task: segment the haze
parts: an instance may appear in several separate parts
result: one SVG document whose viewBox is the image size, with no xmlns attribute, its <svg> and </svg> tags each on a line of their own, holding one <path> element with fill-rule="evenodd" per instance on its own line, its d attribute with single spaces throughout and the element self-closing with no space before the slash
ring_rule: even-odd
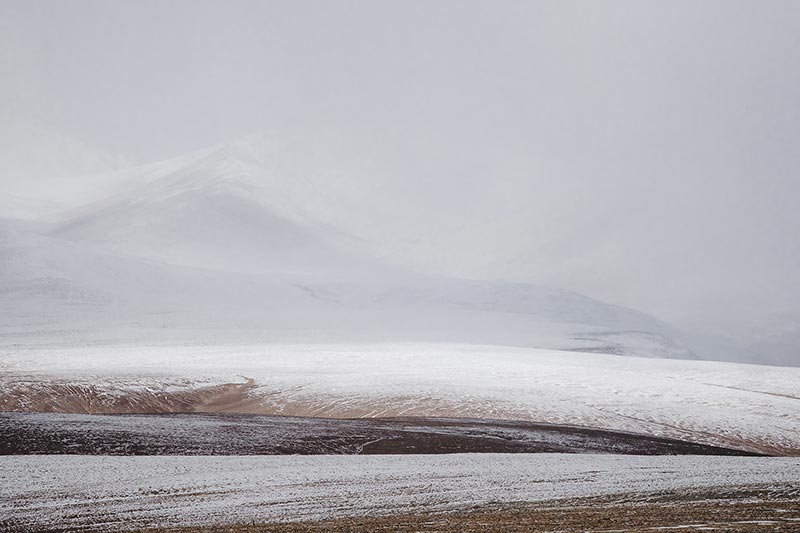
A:
<svg viewBox="0 0 800 533">
<path fill-rule="evenodd" d="M 0 200 L 0 217 L 18 216 L 21 207 L 44 199 L 43 182 L 55 176 L 71 190 L 97 186 L 82 175 L 163 159 L 262 131 L 281 148 L 281 167 L 291 179 L 307 181 L 307 207 L 316 217 L 364 240 L 391 260 L 424 271 L 491 280 L 519 280 L 560 287 L 649 313 L 682 329 L 706 357 L 800 365 L 800 244 L 798 216 L 800 152 L 800 2 L 749 2 L 508 2 L 9 1 L 1 0 L 0 9 L 0 195 L 21 200 L 13 209 Z M 92 157 L 66 166 L 74 146 L 91 147 Z M 55 137 L 75 140 L 75 144 L 53 143 Z"/>
</svg>

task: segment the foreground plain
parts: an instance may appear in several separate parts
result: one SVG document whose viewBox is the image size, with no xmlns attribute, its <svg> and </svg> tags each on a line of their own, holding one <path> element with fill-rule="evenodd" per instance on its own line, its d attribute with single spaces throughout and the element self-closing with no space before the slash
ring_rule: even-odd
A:
<svg viewBox="0 0 800 533">
<path fill-rule="evenodd" d="M 514 513 L 539 513 L 528 506 L 550 506 L 581 498 L 609 498 L 606 503 L 653 504 L 692 493 L 691 501 L 710 501 L 716 506 L 766 503 L 753 512 L 761 521 L 778 520 L 797 527 L 797 503 L 800 498 L 800 459 L 697 456 L 648 456 L 533 454 L 457 454 L 449 455 L 184 457 L 30 456 L 7 456 L 0 459 L 0 528 L 11 531 L 74 529 L 101 531 L 120 529 L 234 527 L 246 532 L 249 526 L 292 522 L 284 530 L 303 527 L 302 523 L 336 520 L 329 530 L 368 529 L 399 520 L 411 528 L 425 516 L 433 516 L 434 524 L 450 516 L 458 520 L 477 520 L 485 512 L 484 525 L 513 519 Z M 603 508 L 590 503 L 587 514 Z M 675 508 L 679 516 L 693 517 Z"/>
</svg>

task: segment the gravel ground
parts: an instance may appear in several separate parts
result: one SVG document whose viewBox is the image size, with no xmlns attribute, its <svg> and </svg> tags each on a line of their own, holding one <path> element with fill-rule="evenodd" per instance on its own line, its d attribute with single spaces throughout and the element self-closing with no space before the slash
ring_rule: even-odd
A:
<svg viewBox="0 0 800 533">
<path fill-rule="evenodd" d="M 653 455 L 695 454 L 718 455 L 748 455 L 741 451 L 643 435 L 593 429 L 516 421 L 412 418 L 388 419 L 331 419 L 231 414 L 109 415 L 90 415 L 47 413 L 0 413 L 0 454 L 151 455 L 243 455 L 453 453 L 476 452 L 537 453 L 607 453 Z"/>
<path fill-rule="evenodd" d="M 286 531 L 302 530 L 302 523 L 339 519 L 336 527 L 374 529 L 384 522 L 387 529 L 407 530 L 425 516 L 450 517 L 493 524 L 523 520 L 512 513 L 532 513 L 529 520 L 539 520 L 538 510 L 525 507 L 531 504 L 540 506 L 575 498 L 612 498 L 607 515 L 614 519 L 619 501 L 646 502 L 650 505 L 674 504 L 668 497 L 653 501 L 652 494 L 699 494 L 695 501 L 713 500 L 718 507 L 720 495 L 733 494 L 728 500 L 741 503 L 778 502 L 773 507 L 795 510 L 800 499 L 800 458 L 689 456 L 642 456 L 551 454 L 454 454 L 442 455 L 190 456 L 0 456 L 0 530 L 19 531 L 78 529 L 90 531 L 182 527 L 241 527 L 251 524 L 293 523 Z M 675 520 L 684 521 L 696 515 L 681 510 Z M 441 530 L 463 530 L 458 524 L 441 526 Z M 754 511 L 759 520 L 773 519 L 761 511 Z M 698 508 L 697 520 L 707 516 Z M 740 513 L 726 521 L 737 521 Z M 597 505 L 586 508 L 591 514 Z"/>
</svg>

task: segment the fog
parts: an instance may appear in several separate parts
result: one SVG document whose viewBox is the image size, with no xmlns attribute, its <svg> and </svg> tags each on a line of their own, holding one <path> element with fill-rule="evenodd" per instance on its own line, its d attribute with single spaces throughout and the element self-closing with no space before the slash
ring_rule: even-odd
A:
<svg viewBox="0 0 800 533">
<path fill-rule="evenodd" d="M 800 3 L 775 1 L 454 2 L 58 1 L 0 1 L 0 188 L 23 197 L 35 197 L 46 174 L 60 171 L 79 188 L 83 172 L 154 161 L 261 131 L 284 147 L 287 176 L 317 183 L 308 200 L 320 217 L 372 244 L 383 254 L 418 269 L 473 278 L 529 281 L 574 290 L 592 297 L 644 311 L 683 329 L 709 356 L 799 365 L 800 337 L 800 176 Z M 92 148 L 97 156 L 71 169 L 46 154 L 55 152 L 51 131 Z"/>
</svg>

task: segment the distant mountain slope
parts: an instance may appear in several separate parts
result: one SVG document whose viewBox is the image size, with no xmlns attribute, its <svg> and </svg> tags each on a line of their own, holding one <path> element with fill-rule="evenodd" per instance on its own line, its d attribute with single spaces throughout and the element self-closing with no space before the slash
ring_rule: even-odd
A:
<svg viewBox="0 0 800 533">
<path fill-rule="evenodd" d="M 417 340 L 520 345 L 658 357 L 694 357 L 690 351 L 673 340 L 668 326 L 639 312 L 593 300 L 571 292 L 523 284 L 471 281 L 409 272 L 385 263 L 360 243 L 329 226 L 317 223 L 299 199 L 282 188 L 282 182 L 263 155 L 246 142 L 212 148 L 179 158 L 127 170 L 115 193 L 63 213 L 53 225 L 42 228 L 7 221 L 0 226 L 0 289 L 5 297 L 0 309 L 9 325 L 20 321 L 50 325 L 72 321 L 100 336 L 110 320 L 119 321 L 121 330 L 159 329 L 154 335 L 190 335 L 184 332 L 211 328 L 228 332 L 287 340 Z"/>
<path fill-rule="evenodd" d="M 347 270 L 359 270 L 366 259 L 363 255 L 355 260 L 342 244 L 347 239 L 332 228 L 315 224 L 298 207 L 288 207 L 286 199 L 268 170 L 256 164 L 245 149 L 233 144 L 142 167 L 140 172 L 130 171 L 126 186 L 117 194 L 65 213 L 51 234 L 56 237 L 103 244 L 112 250 L 175 264 L 244 272 L 289 272 Z"/>
</svg>

